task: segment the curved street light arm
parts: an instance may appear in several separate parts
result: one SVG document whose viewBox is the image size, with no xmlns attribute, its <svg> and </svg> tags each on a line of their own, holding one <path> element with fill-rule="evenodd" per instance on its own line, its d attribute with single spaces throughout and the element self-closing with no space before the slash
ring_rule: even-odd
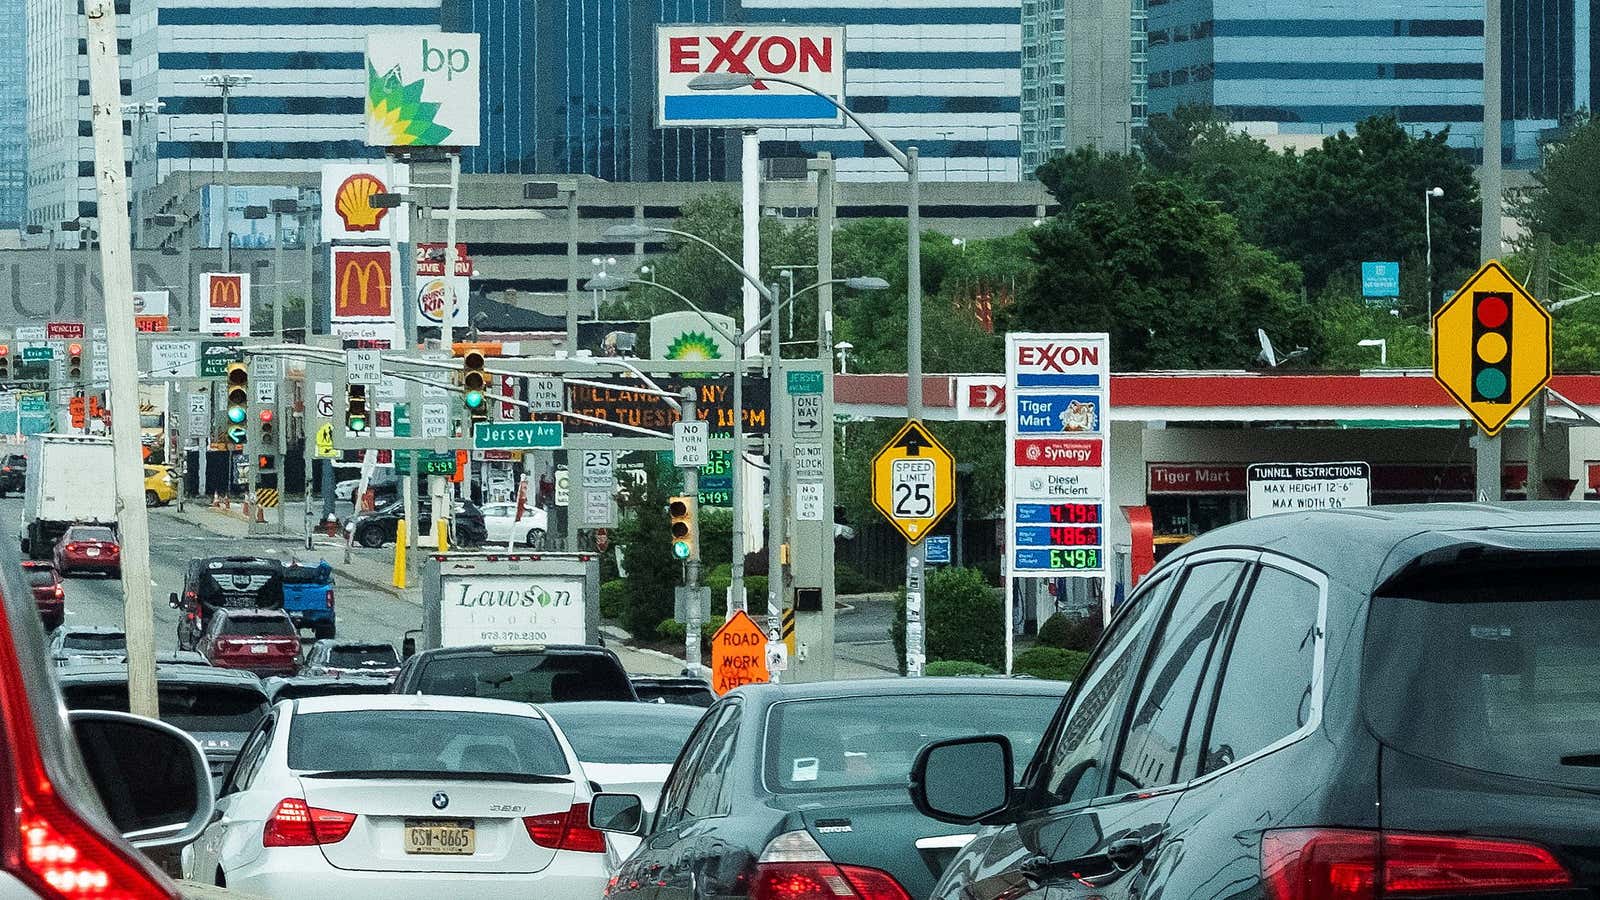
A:
<svg viewBox="0 0 1600 900">
<path fill-rule="evenodd" d="M 675 235 L 702 245 L 715 253 L 742 276 L 746 282 L 754 286 L 758 293 L 769 303 L 775 302 L 775 298 L 769 289 L 755 274 L 750 272 L 709 240 L 693 233 L 671 228 L 655 226 L 648 226 L 650 230 L 658 233 Z"/>
<path fill-rule="evenodd" d="M 852 122 L 860 128 L 875 142 L 905 171 L 910 172 L 910 163 L 907 155 L 896 147 L 878 131 L 863 120 L 854 112 L 834 98 L 811 86 L 786 78 L 763 75 L 760 80 L 766 82 L 773 82 L 787 85 L 804 90 L 826 100 L 838 109 Z"/>
</svg>

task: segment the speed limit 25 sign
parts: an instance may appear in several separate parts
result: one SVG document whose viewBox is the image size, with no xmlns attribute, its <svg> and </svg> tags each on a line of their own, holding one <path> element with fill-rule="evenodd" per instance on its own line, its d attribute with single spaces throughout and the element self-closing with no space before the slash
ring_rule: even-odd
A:
<svg viewBox="0 0 1600 900">
<path fill-rule="evenodd" d="M 874 457 L 872 469 L 872 494 L 874 505 L 897 530 L 913 545 L 919 543 L 955 504 L 955 461 L 949 451 L 935 439 L 920 421 L 909 421 Z"/>
</svg>

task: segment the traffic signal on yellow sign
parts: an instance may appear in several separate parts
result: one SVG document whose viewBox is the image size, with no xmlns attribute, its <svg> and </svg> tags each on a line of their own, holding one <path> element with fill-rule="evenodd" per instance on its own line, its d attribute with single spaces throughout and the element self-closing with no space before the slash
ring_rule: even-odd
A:
<svg viewBox="0 0 1600 900">
<path fill-rule="evenodd" d="M 1464 408 L 1488 435 L 1495 435 L 1551 378 L 1551 316 L 1497 261 L 1489 261 L 1434 315 L 1434 374 L 1437 381 Z"/>
<path fill-rule="evenodd" d="M 347 389 L 347 394 L 345 416 L 347 429 L 354 433 L 364 433 L 368 427 L 368 418 L 366 386 L 361 384 L 348 384 Z"/>
<path fill-rule="evenodd" d="M 670 498 L 668 507 L 672 537 L 672 548 L 675 559 L 687 560 L 696 555 L 698 538 L 697 513 L 697 498 L 686 496 L 676 496 Z"/>
<path fill-rule="evenodd" d="M 488 420 L 486 389 L 489 382 L 489 377 L 485 370 L 485 355 L 480 349 L 469 349 L 463 356 L 463 365 L 461 384 L 464 392 L 463 401 L 472 422 L 484 421 Z"/>
<path fill-rule="evenodd" d="M 68 345 L 67 350 L 67 377 L 72 380 L 80 380 L 83 376 L 83 348 L 82 344 L 75 342 Z"/>
</svg>

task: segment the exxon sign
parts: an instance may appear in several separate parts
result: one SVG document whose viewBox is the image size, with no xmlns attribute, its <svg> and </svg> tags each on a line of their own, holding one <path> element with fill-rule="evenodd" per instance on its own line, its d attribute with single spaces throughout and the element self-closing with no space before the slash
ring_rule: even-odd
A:
<svg viewBox="0 0 1600 900">
<path fill-rule="evenodd" d="M 661 127 L 843 125 L 843 116 L 832 102 L 793 85 L 761 80 L 766 75 L 806 85 L 829 97 L 842 100 L 845 90 L 845 36 L 843 27 L 776 25 L 674 25 L 657 27 L 657 125 Z M 745 75 L 757 79 L 753 85 L 714 91 L 690 89 L 691 79 L 705 75 Z"/>
<path fill-rule="evenodd" d="M 1109 363 L 1109 353 L 1103 335 L 1085 335 L 1033 340 L 1019 340 L 1010 348 L 1015 355 L 1014 368 L 1018 388 L 1105 388 Z"/>
</svg>

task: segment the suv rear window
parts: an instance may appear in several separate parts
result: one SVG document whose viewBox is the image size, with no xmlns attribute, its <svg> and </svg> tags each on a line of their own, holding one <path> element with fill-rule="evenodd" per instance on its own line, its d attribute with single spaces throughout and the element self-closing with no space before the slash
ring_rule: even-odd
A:
<svg viewBox="0 0 1600 900">
<path fill-rule="evenodd" d="M 283 607 L 282 578 L 278 571 L 261 566 L 244 566 L 202 570 L 199 580 L 200 601 L 206 605 L 246 609 L 262 608 L 273 609 Z"/>
<path fill-rule="evenodd" d="M 287 754 L 288 768 L 303 771 L 374 771 L 448 777 L 449 773 L 493 774 L 512 780 L 517 776 L 563 776 L 571 773 L 564 754 L 548 723 L 539 718 L 489 713 L 384 709 L 296 714 L 290 727 Z"/>
<path fill-rule="evenodd" d="M 160 717 L 166 722 L 186 732 L 247 732 L 256 725 L 269 708 L 266 697 L 259 691 L 224 685 L 182 684 L 158 684 Z M 93 709 L 127 712 L 128 708 L 128 691 L 126 682 L 102 684 L 62 686 L 68 709 Z"/>
<path fill-rule="evenodd" d="M 384 667 L 394 667 L 399 665 L 398 657 L 391 645 L 336 646 L 329 652 L 328 665 L 341 668 Z"/>
<path fill-rule="evenodd" d="M 535 703 L 595 700 L 635 701 L 636 697 L 625 673 L 611 658 L 597 655 L 551 654 L 531 651 L 440 656 L 428 661 L 419 676 L 414 689 L 423 694 L 483 697 Z"/>
<path fill-rule="evenodd" d="M 30 586 L 37 587 L 53 586 L 58 580 L 54 569 L 31 568 L 26 570 L 27 581 Z"/>
<path fill-rule="evenodd" d="M 63 638 L 61 646 L 63 650 L 70 650 L 96 652 L 126 652 L 126 636 L 119 632 L 69 632 Z"/>
<path fill-rule="evenodd" d="M 1409 753 L 1481 771 L 1600 788 L 1600 586 L 1591 567 L 1580 571 L 1521 570 L 1517 573 L 1476 578 L 1435 590 L 1410 592 L 1414 597 L 1375 597 L 1369 619 L 1365 652 L 1366 705 L 1369 722 L 1383 742 Z"/>
<path fill-rule="evenodd" d="M 264 616 L 250 617 L 230 616 L 221 627 L 220 633 L 224 635 L 269 636 L 281 636 L 290 637 L 298 635 L 292 623 L 287 617 L 268 617 Z"/>
</svg>

